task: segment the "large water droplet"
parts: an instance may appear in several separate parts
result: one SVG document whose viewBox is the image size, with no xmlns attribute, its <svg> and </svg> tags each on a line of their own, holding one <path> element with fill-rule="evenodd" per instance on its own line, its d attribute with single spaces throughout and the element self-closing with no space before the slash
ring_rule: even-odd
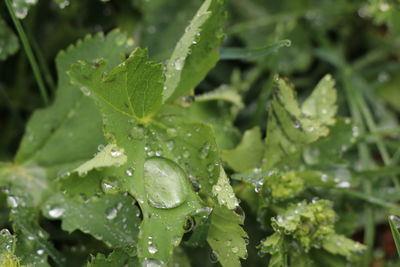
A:
<svg viewBox="0 0 400 267">
<path fill-rule="evenodd" d="M 144 171 L 145 187 L 148 199 L 151 205 L 157 208 L 164 209 L 174 208 L 182 204 L 187 199 L 188 191 L 186 181 L 186 176 L 182 169 L 174 162 L 164 158 L 158 157 L 156 158 L 151 158 L 147 159 L 144 165 Z"/>
</svg>

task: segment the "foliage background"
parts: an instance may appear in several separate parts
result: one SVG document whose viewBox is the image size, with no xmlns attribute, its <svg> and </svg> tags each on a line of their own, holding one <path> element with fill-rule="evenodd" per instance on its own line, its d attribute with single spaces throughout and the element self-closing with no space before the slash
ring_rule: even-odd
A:
<svg viewBox="0 0 400 267">
<path fill-rule="evenodd" d="M 247 48 L 261 47 L 285 39 L 291 40 L 291 46 L 282 48 L 267 56 L 241 60 L 221 60 L 218 64 L 196 88 L 196 94 L 202 94 L 224 85 L 234 90 L 242 96 L 245 107 L 234 113 L 234 125 L 239 130 L 225 148 L 234 148 L 240 141 L 245 130 L 258 126 L 265 133 L 268 108 L 274 87 L 273 81 L 276 74 L 287 78 L 295 85 L 300 101 L 304 100 L 325 73 L 331 73 L 338 89 L 338 116 L 351 118 L 358 123 L 352 133 L 356 140 L 337 163 L 345 166 L 353 194 L 331 194 L 328 198 L 334 201 L 336 210 L 340 217 L 337 226 L 338 230 L 369 246 L 363 264 L 372 264 L 376 266 L 394 266 L 398 263 L 387 223 L 387 216 L 393 211 L 373 202 L 396 203 L 400 197 L 399 191 L 390 181 L 399 173 L 400 149 L 399 128 L 400 94 L 399 84 L 400 70 L 400 3 L 395 0 L 374 0 L 364 1 L 326 0 L 318 1 L 306 0 L 292 1 L 232 0 L 227 2 L 228 15 L 223 46 Z M 107 32 L 117 28 L 135 41 L 134 46 L 148 47 L 150 59 L 163 62 L 168 58 L 202 1 L 195 0 L 181 1 L 122 0 L 102 1 L 59 1 L 41 0 L 30 8 L 27 17 L 21 20 L 38 60 L 52 99 L 57 82 L 57 72 L 54 60 L 58 52 L 88 34 Z M 12 22 L 3 2 L 0 11 L 0 161 L 12 161 L 17 150 L 27 122 L 33 112 L 44 105 L 27 58 L 16 36 Z M 59 222 L 41 218 L 41 225 L 53 234 L 56 247 L 66 244 L 71 250 L 86 246 L 82 253 L 82 262 L 89 253 L 108 252 L 104 244 L 78 231 L 68 235 L 61 231 Z M 266 264 L 268 256 L 258 257 L 256 247 L 270 230 L 261 228 L 248 202 L 243 201 L 242 206 L 246 212 L 245 229 L 250 235 L 249 256 L 243 266 L 261 266 Z M 193 266 L 203 266 L 203 256 L 210 254 L 208 250 L 186 248 Z M 0 192 L 0 228 L 9 227 L 9 210 L 6 206 L 5 195 Z M 333 156 L 309 155 L 309 162 L 331 160 Z M 354 117 L 353 107 L 361 102 L 360 119 Z M 308 194 L 322 197 L 318 191 L 311 190 Z M 234 182 L 236 192 L 240 192 L 240 182 Z M 75 242 L 81 238 L 83 245 Z M 365 240 L 366 230 L 370 236 Z"/>
</svg>

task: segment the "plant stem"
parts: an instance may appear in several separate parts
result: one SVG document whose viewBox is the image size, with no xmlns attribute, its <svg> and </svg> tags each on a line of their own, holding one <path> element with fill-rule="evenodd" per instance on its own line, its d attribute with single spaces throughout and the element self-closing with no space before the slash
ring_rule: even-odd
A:
<svg viewBox="0 0 400 267">
<path fill-rule="evenodd" d="M 357 104 L 357 100 L 355 96 L 355 88 L 350 84 L 351 76 L 351 70 L 347 67 L 341 74 L 344 85 L 347 100 L 349 105 L 350 111 L 355 123 L 359 129 L 361 134 L 365 134 L 366 130 L 362 117 L 362 115 Z M 364 213 L 365 217 L 364 236 L 364 242 L 367 246 L 367 250 L 364 255 L 363 262 L 363 266 L 369 266 L 371 260 L 371 256 L 373 248 L 375 236 L 374 211 L 370 205 L 366 205 Z M 368 146 L 363 142 L 358 143 L 358 151 L 361 163 L 363 169 L 368 167 L 370 159 L 370 152 Z M 363 184 L 364 194 L 370 195 L 372 190 L 372 184 L 370 179 L 364 179 Z"/>
<path fill-rule="evenodd" d="M 47 105 L 49 101 L 47 93 L 37 62 L 35 58 L 31 47 L 29 41 L 21 24 L 17 17 L 16 17 L 12 6 L 10 0 L 5 0 L 6 5 L 9 13 L 17 30 L 19 36 L 29 61 L 32 68 L 35 79 L 38 85 L 43 102 Z"/>
</svg>

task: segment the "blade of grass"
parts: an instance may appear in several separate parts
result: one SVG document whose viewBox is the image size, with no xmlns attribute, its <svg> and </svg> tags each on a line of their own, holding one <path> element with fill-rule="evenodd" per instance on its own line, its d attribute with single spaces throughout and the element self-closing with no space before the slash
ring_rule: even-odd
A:
<svg viewBox="0 0 400 267">
<path fill-rule="evenodd" d="M 392 215 L 393 216 L 389 216 L 388 221 L 389 219 L 389 223 L 392 233 L 393 237 L 397 250 L 397 251 L 400 257 L 400 234 L 398 228 L 398 224 L 400 219 L 396 216 Z"/>
<path fill-rule="evenodd" d="M 20 22 L 16 16 L 12 7 L 10 0 L 5 0 L 6 5 L 9 13 L 12 19 L 17 31 L 29 61 L 36 81 L 38 85 L 43 102 L 47 105 L 49 101 L 48 98 L 47 92 L 42 78 L 41 73 L 31 47 L 28 39 L 22 26 Z"/>
<path fill-rule="evenodd" d="M 249 59 L 266 56 L 274 52 L 283 47 L 288 47 L 292 44 L 290 40 L 281 40 L 279 41 L 262 47 L 252 48 L 225 47 L 221 47 L 220 50 L 220 56 L 221 60 L 232 60 L 245 59 Z"/>
</svg>

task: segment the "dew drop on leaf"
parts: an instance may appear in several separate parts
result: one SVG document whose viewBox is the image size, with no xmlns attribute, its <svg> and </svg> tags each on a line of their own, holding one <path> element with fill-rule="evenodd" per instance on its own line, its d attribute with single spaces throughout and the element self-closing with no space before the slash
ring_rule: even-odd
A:
<svg viewBox="0 0 400 267">
<path fill-rule="evenodd" d="M 83 85 L 80 89 L 84 95 L 85 94 L 86 96 L 90 96 L 91 93 L 90 89 L 84 86 Z"/>
<path fill-rule="evenodd" d="M 183 68 L 184 63 L 185 59 L 184 57 L 180 57 L 176 59 L 174 63 L 174 66 L 176 70 L 182 70 Z"/>
<path fill-rule="evenodd" d="M 129 168 L 125 171 L 126 175 L 131 177 L 132 176 L 133 176 L 135 170 L 136 169 L 132 167 L 130 168 Z"/>
<path fill-rule="evenodd" d="M 214 263 L 218 262 L 218 254 L 214 251 L 213 250 L 210 254 L 210 260 L 213 264 Z"/>
<path fill-rule="evenodd" d="M 148 251 L 150 254 L 154 254 L 158 252 L 158 250 L 156 246 L 152 244 L 153 245 L 149 245 L 148 247 Z"/>
<path fill-rule="evenodd" d="M 65 211 L 65 209 L 60 207 L 55 207 L 51 208 L 48 212 L 48 215 L 52 218 L 58 218 L 62 217 Z"/>
<path fill-rule="evenodd" d="M 191 231 L 194 228 L 195 224 L 195 219 L 194 221 L 193 217 L 188 217 L 186 220 L 184 226 L 183 224 L 183 228 L 186 233 Z"/>
<path fill-rule="evenodd" d="M 394 224 L 396 227 L 397 228 L 399 229 L 400 227 L 400 216 L 395 215 L 391 215 L 389 218 Z"/>
<path fill-rule="evenodd" d="M 106 214 L 106 218 L 109 220 L 112 220 L 116 218 L 118 212 L 117 209 L 113 208 L 109 208 L 111 209 L 107 210 Z"/>
<path fill-rule="evenodd" d="M 17 197 L 13 196 L 8 196 L 7 199 L 7 204 L 12 208 L 17 208 L 19 204 L 18 201 Z"/>
<path fill-rule="evenodd" d="M 170 160 L 160 157 L 150 158 L 145 161 L 144 168 L 144 181 L 148 199 L 149 202 L 154 208 L 167 209 L 176 207 L 182 204 L 187 199 L 188 191 L 186 182 L 186 176 L 182 169 L 177 164 Z"/>
<path fill-rule="evenodd" d="M 142 261 L 141 267 L 160 267 L 165 266 L 165 263 L 162 261 L 156 259 L 146 258 Z"/>
<path fill-rule="evenodd" d="M 117 193 L 119 190 L 119 183 L 117 178 L 111 177 L 107 177 L 103 179 L 101 183 L 101 187 L 104 193 L 110 194 Z"/>
</svg>

